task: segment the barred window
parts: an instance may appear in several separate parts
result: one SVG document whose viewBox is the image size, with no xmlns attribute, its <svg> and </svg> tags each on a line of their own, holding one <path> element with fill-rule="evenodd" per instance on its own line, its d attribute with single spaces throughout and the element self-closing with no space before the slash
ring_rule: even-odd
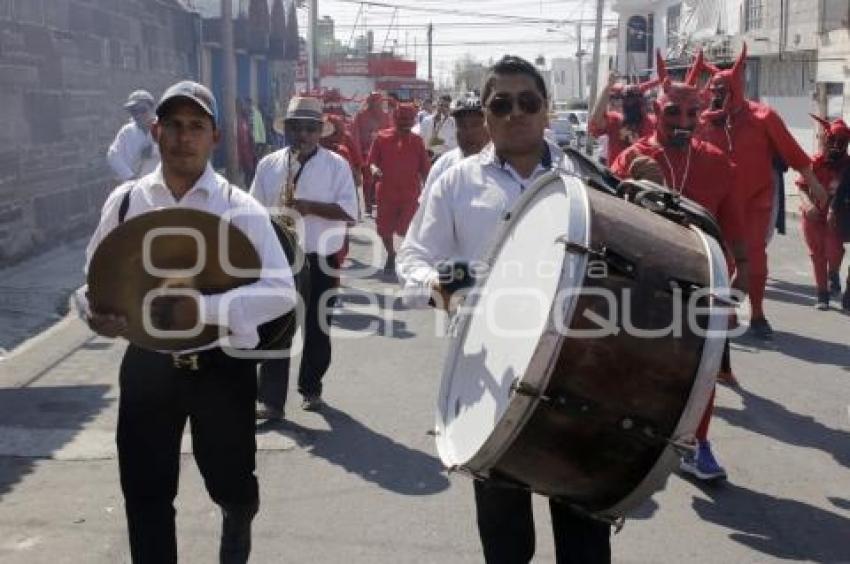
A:
<svg viewBox="0 0 850 564">
<path fill-rule="evenodd" d="M 763 23 L 763 0 L 746 0 L 744 4 L 744 26 L 746 31 L 762 28 Z"/>
</svg>

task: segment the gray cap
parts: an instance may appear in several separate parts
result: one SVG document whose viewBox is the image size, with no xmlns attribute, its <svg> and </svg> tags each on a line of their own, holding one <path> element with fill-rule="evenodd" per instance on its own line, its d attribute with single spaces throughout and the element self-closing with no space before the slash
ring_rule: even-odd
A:
<svg viewBox="0 0 850 564">
<path fill-rule="evenodd" d="M 182 81 L 171 86 L 165 91 L 156 107 L 156 113 L 158 117 L 162 117 L 161 112 L 165 104 L 176 98 L 185 98 L 195 102 L 199 107 L 217 121 L 217 104 L 215 98 L 210 90 L 204 85 L 191 81 Z"/>
<path fill-rule="evenodd" d="M 147 90 L 137 90 L 130 93 L 123 107 L 128 110 L 142 105 L 148 105 L 152 108 L 156 103 L 154 98 Z"/>
</svg>

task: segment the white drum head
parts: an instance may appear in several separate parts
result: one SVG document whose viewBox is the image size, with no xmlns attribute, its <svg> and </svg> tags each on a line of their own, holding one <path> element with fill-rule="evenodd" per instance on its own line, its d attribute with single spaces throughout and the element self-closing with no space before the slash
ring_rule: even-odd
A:
<svg viewBox="0 0 850 564">
<path fill-rule="evenodd" d="M 533 405 L 532 399 L 513 394 L 513 385 L 526 380 L 526 372 L 535 355 L 555 353 L 539 345 L 544 334 L 561 329 L 565 315 L 574 307 L 575 293 L 557 297 L 560 288 L 577 288 L 584 278 L 585 255 L 565 252 L 565 241 L 586 245 L 588 205 L 583 185 L 576 178 L 550 173 L 536 182 L 517 203 L 510 218 L 501 227 L 487 260 L 489 271 L 466 301 L 445 363 L 437 414 L 437 445 L 442 460 L 449 467 L 466 466 L 473 457 L 478 458 L 472 469 L 488 465 L 486 459 L 493 459 L 510 444 L 510 439 L 518 434 Z M 541 378 L 548 382 L 548 374 L 534 374 L 532 385 L 539 388 Z M 554 304 L 558 313 L 552 316 Z"/>
</svg>

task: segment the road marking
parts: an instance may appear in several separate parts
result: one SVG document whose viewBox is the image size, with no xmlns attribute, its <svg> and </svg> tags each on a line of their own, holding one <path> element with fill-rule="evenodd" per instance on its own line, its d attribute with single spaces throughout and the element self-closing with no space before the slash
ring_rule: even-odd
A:
<svg viewBox="0 0 850 564">
<path fill-rule="evenodd" d="M 8 456 L 28 458 L 43 458 L 66 461 L 79 461 L 113 459 L 117 456 L 114 430 L 92 429 L 40 429 L 5 426 L 0 426 L 0 456 Z M 295 441 L 279 433 L 257 433 L 257 446 L 259 451 L 286 451 L 294 449 L 296 445 Z M 181 446 L 181 453 L 188 454 L 192 453 L 190 435 L 184 434 Z"/>
</svg>

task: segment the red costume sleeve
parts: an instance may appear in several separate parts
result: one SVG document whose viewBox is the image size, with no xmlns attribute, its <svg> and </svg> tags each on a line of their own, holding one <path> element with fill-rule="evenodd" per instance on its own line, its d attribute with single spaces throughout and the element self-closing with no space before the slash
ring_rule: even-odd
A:
<svg viewBox="0 0 850 564">
<path fill-rule="evenodd" d="M 423 184 L 427 178 L 431 165 L 430 158 L 422 140 L 418 135 L 413 135 L 417 144 L 417 148 L 419 156 L 419 171 L 421 180 Z"/>
<path fill-rule="evenodd" d="M 609 168 L 614 174 L 616 176 L 622 179 L 625 179 L 629 177 L 629 169 L 632 161 L 637 155 L 636 151 L 631 147 L 619 153 L 619 154 Z"/>
<path fill-rule="evenodd" d="M 811 165 L 811 161 L 807 154 L 803 150 L 788 130 L 780 117 L 771 109 L 767 107 L 767 111 L 762 116 L 762 120 L 774 151 L 782 158 L 786 165 L 798 171 L 806 168 Z"/>
</svg>

